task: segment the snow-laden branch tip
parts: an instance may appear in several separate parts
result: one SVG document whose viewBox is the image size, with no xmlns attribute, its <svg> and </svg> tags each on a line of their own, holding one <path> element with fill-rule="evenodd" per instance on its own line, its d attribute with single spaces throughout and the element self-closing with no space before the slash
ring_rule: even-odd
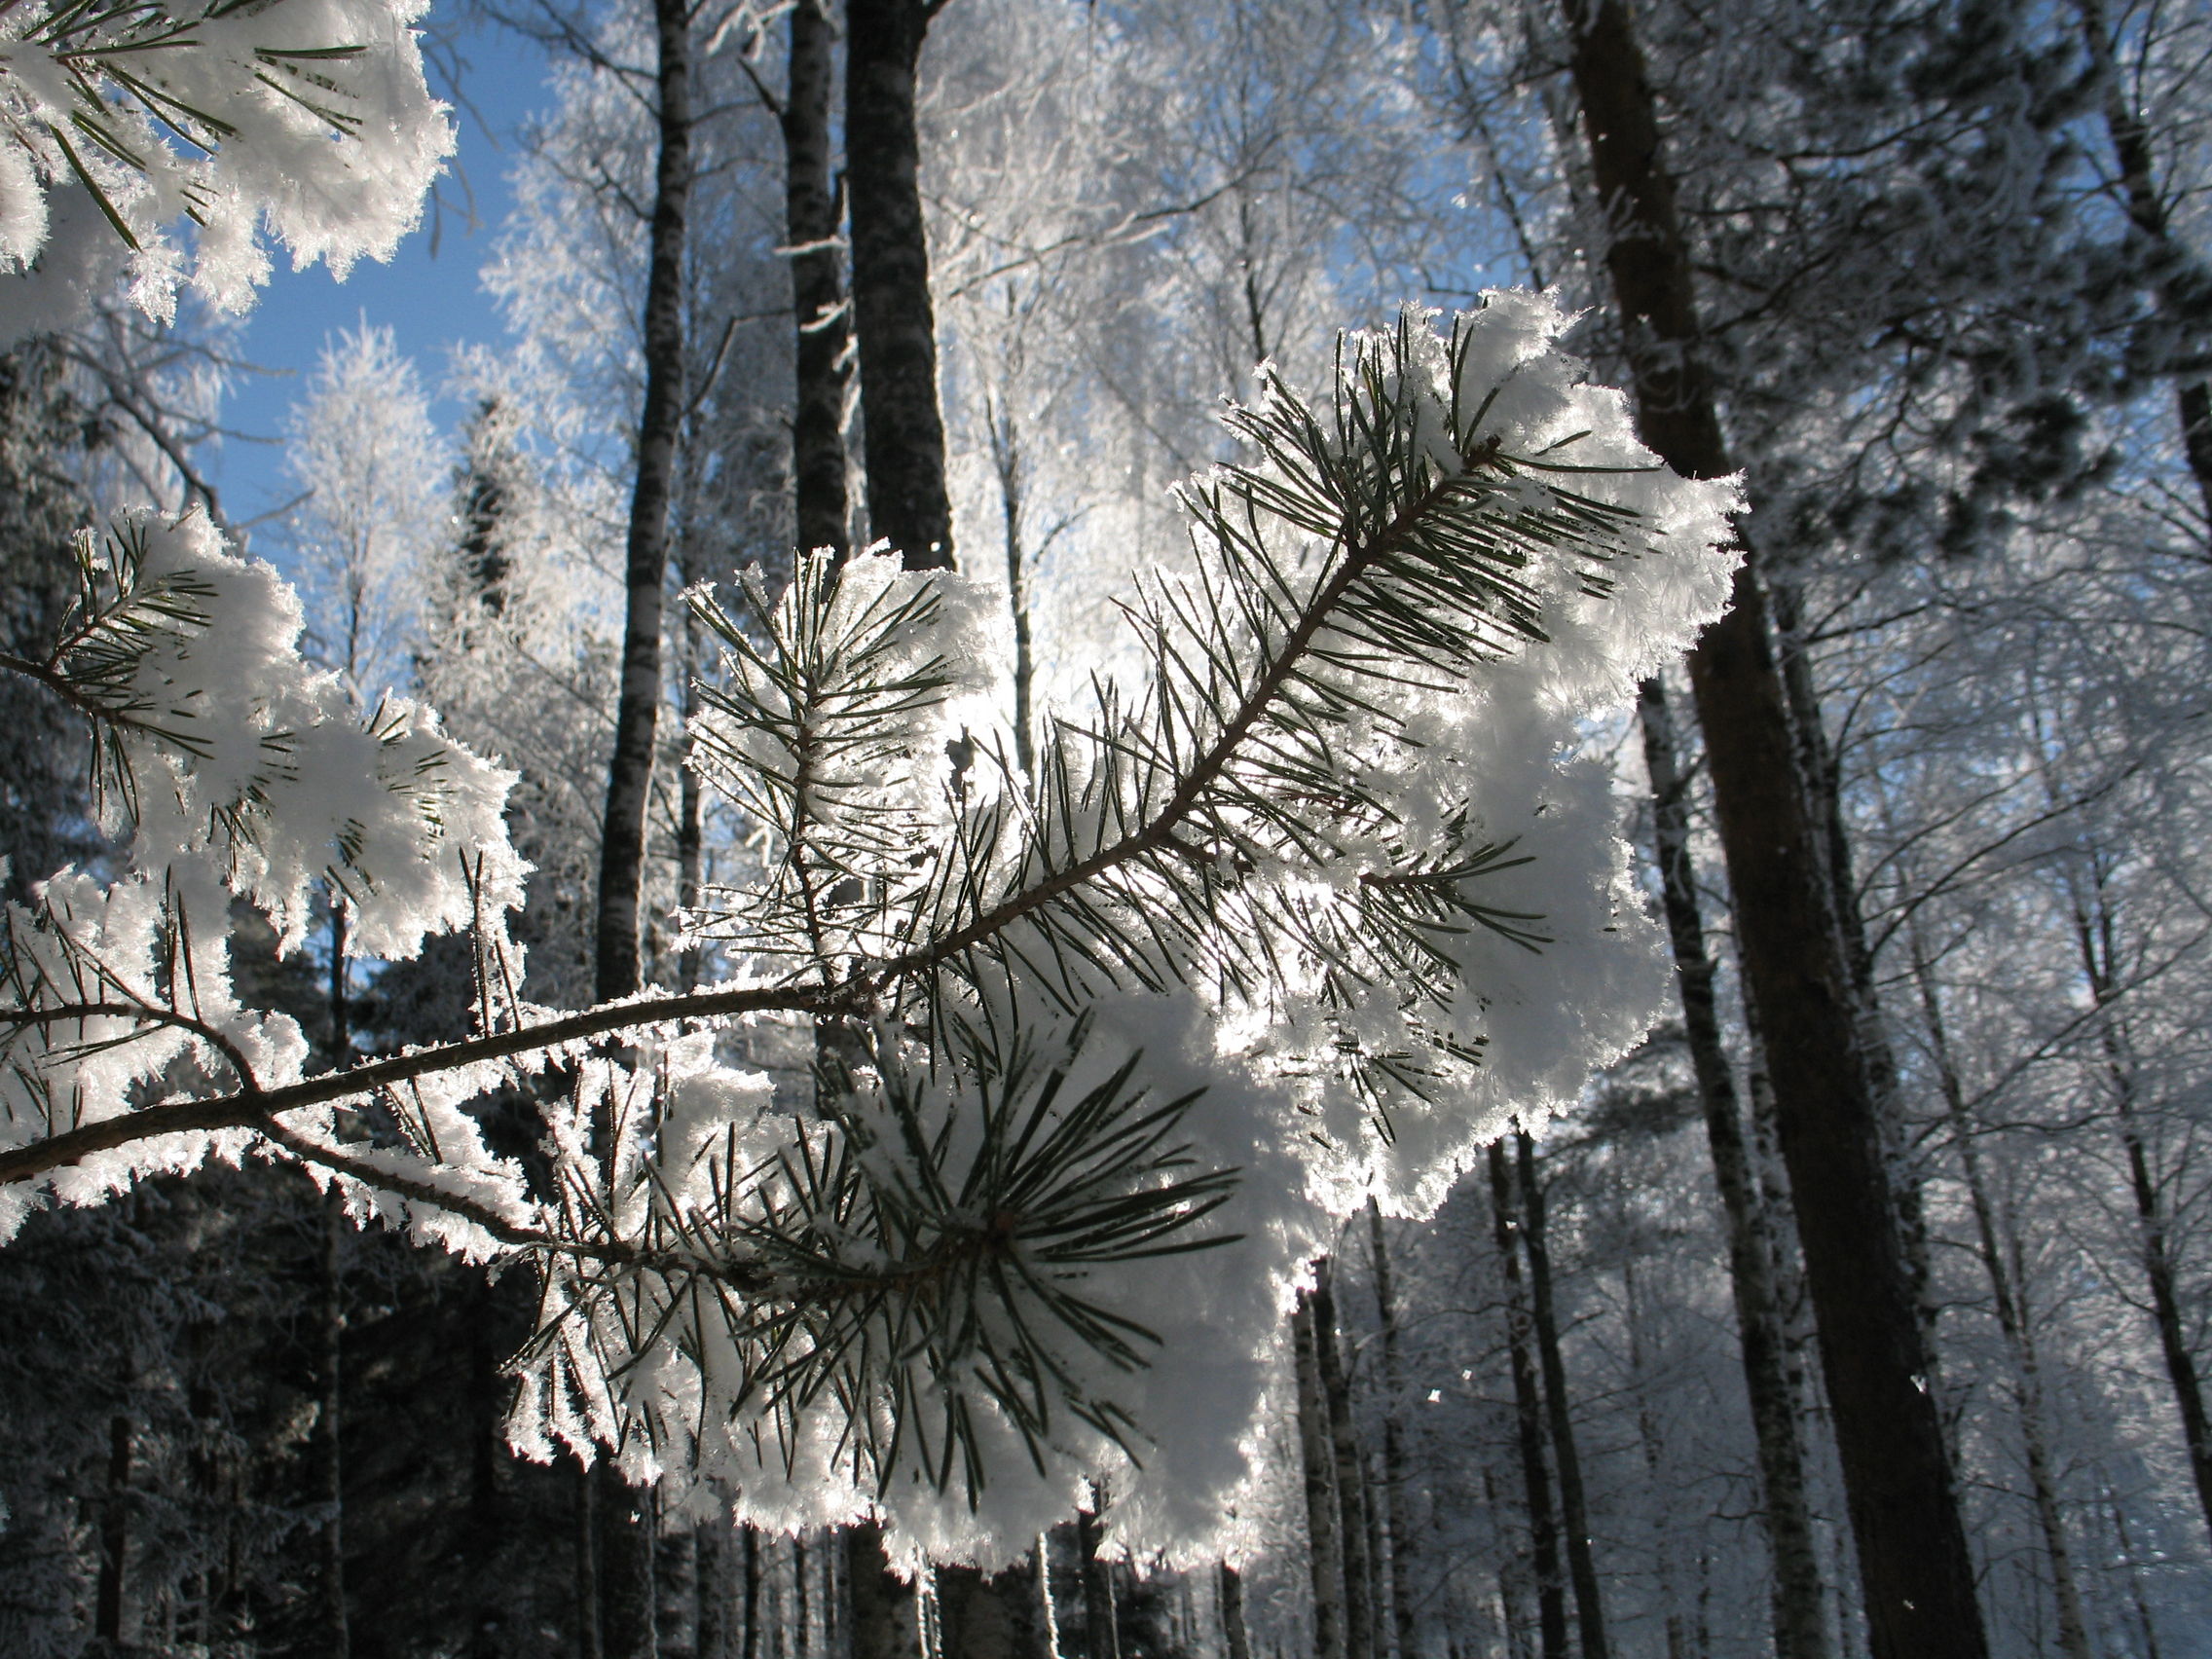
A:
<svg viewBox="0 0 2212 1659">
<path fill-rule="evenodd" d="M 245 311 L 272 269 L 266 230 L 300 267 L 322 260 L 341 277 L 357 258 L 386 259 L 421 216 L 425 193 L 457 141 L 445 108 L 430 97 L 413 29 L 427 0 L 283 0 L 244 7 L 216 0 L 176 7 L 137 0 L 96 7 L 27 0 L 0 11 L 0 344 L 67 325 L 89 296 L 122 283 L 149 314 L 171 316 L 178 288 L 188 284 L 220 310 Z"/>
<path fill-rule="evenodd" d="M 129 520 L 85 566 L 86 598 L 68 637 L 35 672 L 69 689 L 99 734 L 112 810 L 137 833 L 123 876 L 63 871 L 11 916 L 7 940 L 5 1202 L 87 1201 L 147 1171 L 260 1147 L 337 1182 L 352 1206 L 476 1256 L 534 1257 L 545 1291 L 515 1436 L 534 1452 L 602 1449 L 682 1495 L 714 1475 L 765 1526 L 878 1515 L 902 1551 L 1003 1560 L 1072 1506 L 1087 1472 L 1113 1468 L 1119 1529 L 1132 1544 L 1201 1550 L 1247 1468 L 1244 1444 L 1281 1378 L 1279 1314 L 1330 1220 L 1373 1193 L 1398 1211 L 1425 1208 L 1505 1117 L 1569 1108 L 1589 1074 L 1641 1038 L 1667 989 L 1658 936 L 1631 883 L 1605 767 L 1576 755 L 1587 717 L 1617 705 L 1725 603 L 1735 485 L 1676 479 L 1637 444 L 1619 395 L 1585 384 L 1549 298 L 1499 292 L 1439 335 L 1428 313 L 1343 341 L 1328 395 L 1309 402 L 1276 379 L 1229 420 L 1248 455 L 1186 488 L 1191 547 L 1123 603 L 1149 673 L 1051 718 L 1026 775 L 996 741 L 988 594 L 950 572 L 904 572 L 892 558 L 804 559 L 780 594 L 754 574 L 691 602 L 725 652 L 694 725 L 696 766 L 759 831 L 759 879 L 708 893 L 687 925 L 743 966 L 728 983 L 560 1015 L 514 1005 L 498 920 L 521 877 L 497 822 L 505 780 L 407 707 L 361 727 L 292 651 L 299 613 L 271 573 L 229 558 L 203 521 Z M 255 904 L 295 940 L 310 882 L 354 886 L 362 948 L 402 952 L 442 927 L 476 931 L 486 1029 L 467 1039 L 308 1079 L 291 1022 L 239 1007 L 222 954 L 229 903 Z M 734 1020 L 813 1018 L 821 1077 L 805 1104 L 724 1063 L 719 1032 Z M 493 1156 L 475 1120 L 498 1092 L 544 1122 L 542 1175 Z"/>
</svg>

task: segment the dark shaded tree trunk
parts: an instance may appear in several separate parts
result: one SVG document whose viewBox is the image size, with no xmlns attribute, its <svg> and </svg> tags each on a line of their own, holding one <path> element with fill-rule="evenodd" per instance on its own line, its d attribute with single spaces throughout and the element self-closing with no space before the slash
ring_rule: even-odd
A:
<svg viewBox="0 0 2212 1659">
<path fill-rule="evenodd" d="M 1709 630 L 1690 659 L 1747 980 L 1759 1010 L 1859 1557 L 1873 1659 L 1986 1659 L 1987 1643 L 1885 1164 L 1875 1091 L 1858 1031 L 1858 1003 L 1822 875 L 1822 848 L 1797 777 L 1791 727 L 1761 592 L 1749 559 L 1735 579 L 1732 611 Z M 1595 183 L 1613 229 L 1605 259 L 1630 362 L 1642 439 L 1679 472 L 1703 478 L 1731 471 L 1713 387 L 1702 361 L 1691 263 L 1660 148 L 1656 108 L 1623 0 L 1562 0 L 1571 38 L 1570 66 L 1592 157 Z"/>
<path fill-rule="evenodd" d="M 1516 1235 L 1519 1228 L 1513 1174 L 1501 1138 L 1489 1144 L 1487 1158 L 1493 1235 L 1502 1280 L 1509 1362 L 1514 1392 L 1517 1438 L 1531 1544 L 1543 1659 L 1567 1659 L 1566 1585 L 1560 1564 L 1560 1540 L 1549 1473 L 1544 1458 L 1544 1420 L 1535 1369 L 1530 1353 L 1531 1322 L 1524 1293 Z"/>
<path fill-rule="evenodd" d="M 319 1358 L 318 1493 L 329 1512 L 319 1536 L 318 1648 L 329 1659 L 347 1659 L 350 1646 L 345 1565 L 343 1425 L 344 1421 L 343 1341 L 345 1328 L 343 1246 L 349 1224 L 335 1184 L 319 1197 L 321 1305 Z"/>
<path fill-rule="evenodd" d="M 1343 1560 L 1339 1512 L 1333 1482 L 1334 1459 L 1316 1346 L 1312 1292 L 1302 1290 L 1292 1321 L 1304 1495 L 1309 1543 L 1308 1562 L 1313 1611 L 1314 1653 L 1317 1659 L 1345 1659 L 1346 1641 L 1343 1601 Z"/>
<path fill-rule="evenodd" d="M 940 1659 L 1038 1659 L 1044 1652 L 1041 1625 L 1042 1604 L 1029 1593 L 1033 1585 L 1029 1568 L 1017 1567 L 987 1576 L 972 1567 L 948 1566 L 937 1569 Z"/>
<path fill-rule="evenodd" d="M 1374 1615 L 1374 1572 L 1363 1507 L 1364 1470 L 1351 1406 L 1349 1386 L 1339 1345 L 1339 1326 L 1333 1290 L 1333 1261 L 1325 1255 L 1315 1264 L 1315 1282 L 1311 1302 L 1311 1332 L 1327 1423 L 1343 1564 L 1345 1650 L 1347 1659 L 1374 1659 L 1376 1621 Z"/>
<path fill-rule="evenodd" d="M 110 1418 L 108 1454 L 100 1514 L 98 1566 L 94 1584 L 93 1633 L 96 1639 L 112 1643 L 121 1643 L 129 1530 L 129 1485 L 131 1477 L 133 1431 L 130 1417 L 119 1413 Z"/>
<path fill-rule="evenodd" d="M 1239 1572 L 1225 1561 L 1218 1565 L 1218 1590 L 1224 1640 L 1228 1659 L 1252 1659 L 1248 1631 L 1244 1609 L 1242 1580 Z"/>
<path fill-rule="evenodd" d="M 2057 1614 L 2059 1649 L 2065 1659 L 2090 1659 L 2089 1637 L 2050 1459 L 2040 1360 L 2023 1301 L 2016 1247 L 2010 1265 L 2001 1245 L 1995 1207 L 1988 1191 L 1972 1117 L 1953 1056 L 1940 996 L 1916 924 L 1907 927 L 1911 962 L 1953 1148 L 1965 1177 L 1975 1227 L 1975 1248 L 1991 1287 L 1993 1309 L 2019 1377 L 2016 1403 L 2034 1507 L 2044 1536 Z"/>
<path fill-rule="evenodd" d="M 1761 1516 L 1773 1562 L 1772 1626 L 1778 1659 L 1827 1659 L 1830 1650 L 1824 1617 L 1821 1567 L 1807 1490 L 1800 1421 L 1787 1368 L 1785 1324 L 1775 1280 L 1766 1210 L 1752 1173 L 1736 1085 L 1724 1043 L 1690 844 L 1688 783 L 1681 770 L 1665 682 L 1653 677 L 1640 685 L 1639 716 L 1653 804 L 1655 851 L 1685 1031 L 1715 1178 L 1728 1232 L 1730 1281 L 1761 1479 Z"/>
<path fill-rule="evenodd" d="M 1410 1578 L 1413 1545 L 1410 1519 L 1410 1477 L 1404 1448 L 1405 1382 L 1393 1277 L 1384 1228 L 1379 1206 L 1371 1196 L 1367 1209 L 1369 1240 L 1381 1336 L 1382 1382 L 1384 1536 L 1389 1558 L 1389 1593 L 1392 1636 L 1397 1659 L 1415 1659 L 1418 1643 Z"/>
<path fill-rule="evenodd" d="M 657 155 L 643 331 L 645 382 L 626 546 L 624 633 L 620 682 L 604 823 L 595 939 L 595 995 L 602 1001 L 632 995 L 641 987 L 642 902 L 646 817 L 662 691 L 663 614 L 668 557 L 669 513 L 684 400 L 683 260 L 692 174 L 689 15 L 683 0 L 654 0 L 657 62 Z"/>
<path fill-rule="evenodd" d="M 833 180 L 831 135 L 834 28 L 824 0 L 798 0 L 790 13 L 787 92 L 778 114 L 786 150 L 786 214 L 796 334 L 793 466 L 796 545 L 803 551 L 826 549 L 841 560 L 849 550 L 850 525 L 845 439 L 851 365 L 851 313 L 842 277 L 839 246 L 840 207 Z"/>
<path fill-rule="evenodd" d="M 913 1589 L 888 1567 L 880 1527 L 870 1521 L 848 1528 L 844 1533 L 849 1615 L 853 1659 L 915 1659 L 921 1650 Z M 756 1659 L 755 1636 L 756 1599 L 749 1598 L 746 1659 Z"/>
<path fill-rule="evenodd" d="M 1079 1509 L 1076 1522 L 1078 1552 L 1085 1597 L 1086 1659 L 1122 1659 L 1122 1645 L 1113 1563 L 1099 1556 L 1102 1533 L 1101 1521 L 1108 1499 L 1103 1487 L 1092 1483 L 1093 1506 Z"/>
<path fill-rule="evenodd" d="M 626 546 L 625 619 L 621 676 L 604 823 L 595 937 L 595 996 L 603 1001 L 635 994 L 642 982 L 642 917 L 646 820 L 662 694 L 664 598 L 668 565 L 670 506 L 684 403 L 683 263 L 692 174 L 689 14 L 683 0 L 655 0 L 657 153 L 643 329 L 645 382 Z M 640 1499 L 608 1462 L 600 1462 L 590 1476 L 598 1560 L 597 1622 L 603 1659 L 650 1659 L 654 1644 L 653 1537 Z M 602 1158 L 613 1154 L 611 1124 L 594 1125 Z"/>
<path fill-rule="evenodd" d="M 1519 1235 L 1529 1263 L 1531 1309 L 1556 1475 L 1559 1483 L 1567 1557 L 1583 1659 L 1607 1659 L 1609 1647 L 1601 1589 L 1594 1565 L 1585 1492 L 1560 1344 L 1548 1245 L 1546 1197 L 1536 1169 L 1532 1139 L 1524 1129 L 1515 1132 L 1521 1208 Z"/>
<path fill-rule="evenodd" d="M 846 171 L 851 228 L 853 304 L 863 398 L 864 451 L 870 536 L 890 541 L 908 569 L 951 568 L 953 556 L 927 248 L 919 187 L 919 146 L 915 121 L 916 68 L 927 28 L 942 0 L 847 0 Z"/>
</svg>

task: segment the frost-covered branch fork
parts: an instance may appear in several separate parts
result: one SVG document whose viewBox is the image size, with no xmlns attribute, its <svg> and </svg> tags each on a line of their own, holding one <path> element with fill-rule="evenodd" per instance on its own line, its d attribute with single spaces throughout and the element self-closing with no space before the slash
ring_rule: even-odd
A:
<svg viewBox="0 0 2212 1659">
<path fill-rule="evenodd" d="M 1196 758 L 1181 786 L 1145 827 L 1012 897 L 940 939 L 829 986 L 751 986 L 636 999 L 403 1053 L 266 1089 L 254 1082 L 244 1056 L 210 1025 L 169 1012 L 121 1003 L 0 1011 L 0 1024 L 55 1023 L 95 1015 L 141 1019 L 185 1028 L 221 1050 L 241 1083 L 236 1091 L 203 1099 L 164 1103 L 64 1131 L 0 1154 L 0 1184 L 18 1181 L 153 1136 L 243 1127 L 268 1130 L 282 1114 L 314 1106 L 347 1104 L 437 1073 L 561 1050 L 595 1040 L 766 1013 L 853 1017 L 873 1012 L 890 986 L 931 971 L 1067 893 L 1146 853 L 1194 850 L 1174 838 L 1277 696 L 1352 587 L 1450 499 L 1483 488 L 1473 473 L 1439 479 L 1362 544 L 1339 549 L 1341 556 L 1264 673 L 1207 752 Z M 0 666 L 58 686 L 81 712 L 97 720 L 125 723 L 130 717 L 78 691 L 54 663 L 35 664 L 0 654 Z M 1504 465 L 1496 442 L 1488 440 L 1467 465 L 1496 469 Z M 132 721 L 152 736 L 175 740 L 164 727 Z"/>
<path fill-rule="evenodd" d="M 1439 339 L 1424 313 L 1345 343 L 1320 413 L 1267 375 L 1259 403 L 1228 416 L 1251 456 L 1190 486 L 1191 556 L 1124 606 L 1148 672 L 1132 699 L 1102 685 L 1088 718 L 1053 719 L 1033 773 L 1016 776 L 997 744 L 987 592 L 883 557 L 802 561 L 781 596 L 748 573 L 738 616 L 693 598 L 725 655 L 694 728 L 693 762 L 761 830 L 762 876 L 706 896 L 691 926 L 751 968 L 747 980 L 557 1014 L 521 1007 L 502 923 L 523 885 L 500 817 L 509 779 L 401 700 L 367 720 L 297 655 L 298 603 L 269 571 L 232 558 L 204 518 L 132 518 L 80 552 L 80 643 L 52 658 L 99 738 L 104 815 L 132 850 L 121 877 L 63 870 L 8 916 L 0 1018 L 0 1234 L 46 1198 L 90 1202 L 146 1174 L 265 1146 L 345 1190 L 350 1206 L 473 1255 L 533 1261 L 542 1302 L 514 1433 L 531 1448 L 617 1451 L 634 1472 L 718 1470 L 756 1503 L 780 1491 L 819 1522 L 871 1508 L 910 1539 L 940 1534 L 938 1494 L 1022 1466 L 1047 1485 L 1106 1464 L 1128 1474 L 1125 1525 L 1166 1542 L 1166 1510 L 1145 1521 L 1145 1481 L 1196 1480 L 1217 1516 L 1279 1343 L 1279 1305 L 1342 1201 L 1424 1206 L 1505 1117 L 1569 1106 L 1590 1070 L 1640 1039 L 1664 989 L 1655 932 L 1631 887 L 1604 766 L 1567 761 L 1584 716 L 1610 707 L 1716 611 L 1727 589 L 1732 486 L 1676 480 L 1636 444 L 1624 407 L 1555 348 L 1566 319 L 1544 299 L 1500 294 Z M 405 956 L 435 932 L 475 935 L 477 1034 L 310 1078 L 298 1026 L 239 1004 L 228 974 L 229 916 L 241 900 L 297 947 L 318 883 L 341 890 L 362 953 Z M 799 1016 L 833 1023 L 811 1117 L 717 1054 L 729 1028 Z M 544 1130 L 535 1176 L 485 1144 L 481 1101 L 519 1086 Z M 1073 1488 L 985 1521 L 986 1550 L 1024 1548 Z M 995 764 L 953 775 L 947 742 L 967 731 Z M 1223 1414 L 1183 1411 L 1191 1385 L 1234 1394 Z M 1235 1251 L 1235 1266 L 1183 1267 L 1193 1251 Z"/>
</svg>

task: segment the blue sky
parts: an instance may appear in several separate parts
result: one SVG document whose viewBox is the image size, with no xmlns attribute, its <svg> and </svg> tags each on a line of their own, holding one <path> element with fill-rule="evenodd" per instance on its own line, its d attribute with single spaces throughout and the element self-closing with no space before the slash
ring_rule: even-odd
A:
<svg viewBox="0 0 2212 1659">
<path fill-rule="evenodd" d="M 238 353 L 269 373 L 240 375 L 226 405 L 225 422 L 236 432 L 274 439 L 330 335 L 364 321 L 392 328 L 398 349 L 415 359 L 427 387 L 438 387 L 453 345 L 502 340 L 503 324 L 478 279 L 498 227 L 511 201 L 506 182 L 516 128 L 545 100 L 545 59 L 538 48 L 504 31 L 471 27 L 452 38 L 466 107 L 456 107 L 461 149 L 439 191 L 447 208 L 431 210 L 386 266 L 363 260 L 341 284 L 320 265 L 295 273 L 283 259 L 244 326 Z M 278 444 L 227 440 L 211 466 L 231 520 L 247 523 L 294 495 Z M 442 401 L 433 413 L 450 429 L 462 411 Z M 472 228 L 461 210 L 472 192 L 477 221 Z M 452 102 L 453 92 L 434 73 L 432 88 Z"/>
</svg>

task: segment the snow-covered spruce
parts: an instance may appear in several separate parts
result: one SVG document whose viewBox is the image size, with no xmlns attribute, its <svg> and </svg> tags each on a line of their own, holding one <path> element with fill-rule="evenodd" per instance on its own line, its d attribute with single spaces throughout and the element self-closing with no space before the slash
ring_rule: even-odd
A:
<svg viewBox="0 0 2212 1659">
<path fill-rule="evenodd" d="M 747 617 L 693 601 L 730 659 L 696 727 L 701 768 L 761 830 L 765 875 L 744 890 L 711 893 L 691 923 L 748 968 L 703 992 L 550 1016 L 487 992 L 481 1035 L 314 1080 L 233 1037 L 252 1016 L 203 1031 L 147 1010 L 144 1079 L 191 1052 L 202 1077 L 98 1133 L 98 1158 L 61 1193 L 79 1199 L 135 1168 L 128 1138 L 181 1123 L 229 1151 L 259 1130 L 370 1209 L 466 1250 L 534 1257 L 545 1289 L 515 1437 L 531 1451 L 606 1448 L 678 1502 L 736 1500 L 755 1521 L 788 1527 L 877 1511 L 899 1551 L 1005 1561 L 1070 1506 L 1084 1473 L 1108 1471 L 1124 1543 L 1195 1555 L 1214 1541 L 1281 1373 L 1282 1310 L 1334 1216 L 1375 1192 L 1391 1210 L 1422 1211 L 1508 1114 L 1555 1112 L 1646 1029 L 1666 987 L 1656 934 L 1631 888 L 1604 767 L 1573 756 L 1585 719 L 1619 703 L 1725 601 L 1734 485 L 1677 480 L 1635 443 L 1623 404 L 1556 347 L 1566 319 L 1547 297 L 1497 292 L 1440 336 L 1425 312 L 1342 343 L 1336 384 L 1316 406 L 1270 377 L 1261 402 L 1229 416 L 1251 455 L 1185 490 L 1192 556 L 1149 577 L 1125 608 L 1151 675 L 1050 719 L 1027 777 L 985 724 L 977 595 L 953 574 L 901 572 L 886 559 L 806 564 L 783 597 L 743 581 Z M 204 867 L 289 923 L 329 812 L 276 789 L 232 830 L 198 834 L 208 800 L 233 798 L 267 746 L 267 713 L 221 706 L 243 732 L 181 758 L 147 736 L 114 738 L 116 765 L 178 781 L 118 891 Z M 26 1014 L 3 1176 L 55 1181 L 39 1102 L 97 1086 L 95 1113 L 124 1114 L 138 1046 L 66 1047 Z M 808 1116 L 779 1110 L 766 1081 L 718 1062 L 718 1022 L 815 1015 L 826 1077 Z M 470 1096 L 534 1068 L 555 1173 L 542 1191 L 492 1161 L 465 1121 Z M 386 917 L 419 931 L 463 919 L 424 877 Z M 39 929 L 92 950 L 50 896 L 95 882 L 69 876 L 16 929 L 19 961 Z M 148 663 L 227 626 L 212 611 L 150 640 Z M 446 857 L 426 816 L 397 811 L 433 867 Z M 185 671 L 165 667 L 141 704 L 166 709 Z M 237 589 L 253 573 L 202 544 L 207 566 Z M 480 878 L 466 897 L 482 912 L 513 890 Z M 18 975 L 18 1009 L 55 993 Z M 129 994 L 168 995 L 153 971 Z"/>
</svg>

